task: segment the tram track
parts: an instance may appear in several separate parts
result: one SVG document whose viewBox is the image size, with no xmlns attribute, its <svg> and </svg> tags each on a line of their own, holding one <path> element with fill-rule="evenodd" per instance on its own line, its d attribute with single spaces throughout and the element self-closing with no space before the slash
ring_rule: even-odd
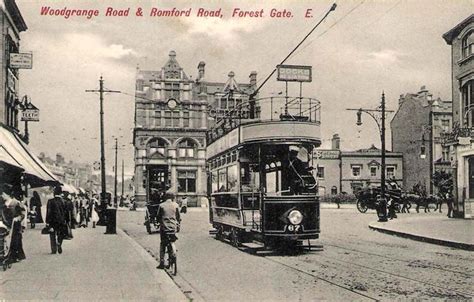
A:
<svg viewBox="0 0 474 302">
<path fill-rule="evenodd" d="M 408 260 L 402 259 L 397 258 L 370 252 L 358 250 L 357 249 L 349 248 L 344 247 L 332 244 L 329 244 L 325 243 L 324 246 L 329 246 L 348 251 L 353 252 L 355 252 L 372 256 L 374 256 L 394 261 L 397 261 L 409 264 L 411 264 L 415 261 L 412 260 Z M 425 263 L 424 267 L 435 269 L 441 271 L 446 272 L 463 275 L 463 276 L 468 277 L 473 277 L 474 275 L 469 273 L 448 269 L 435 265 L 426 265 Z"/>
<path fill-rule="evenodd" d="M 461 295 L 471 297 L 474 295 L 474 293 L 470 292 L 465 292 L 463 291 L 445 287 L 441 285 L 432 283 L 417 279 L 390 272 L 384 270 L 378 269 L 372 267 L 351 262 L 327 256 L 323 256 L 321 255 L 322 258 L 328 259 L 346 264 L 346 266 L 355 266 L 366 269 L 389 275 L 393 277 L 401 278 L 410 281 L 415 282 L 434 287 L 435 288 L 441 289 L 445 290 L 449 292 L 454 292 Z"/>
<path fill-rule="evenodd" d="M 265 260 L 272 262 L 285 267 L 288 269 L 295 271 L 314 278 L 320 280 L 337 287 L 348 291 L 373 301 L 379 301 L 380 299 L 372 297 L 368 295 L 355 290 L 347 286 L 342 285 L 334 282 L 326 278 L 321 277 L 314 274 L 301 269 L 296 268 L 292 266 L 272 258 L 264 257 Z"/>
</svg>

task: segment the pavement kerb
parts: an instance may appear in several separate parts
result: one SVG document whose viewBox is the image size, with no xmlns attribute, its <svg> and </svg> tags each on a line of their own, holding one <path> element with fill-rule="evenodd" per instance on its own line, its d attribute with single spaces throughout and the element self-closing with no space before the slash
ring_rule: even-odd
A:
<svg viewBox="0 0 474 302">
<path fill-rule="evenodd" d="M 471 244 L 449 240 L 447 240 L 436 238 L 428 237 L 421 235 L 410 233 L 395 230 L 382 227 L 377 225 L 377 221 L 369 224 L 369 228 L 380 232 L 401 237 L 418 241 L 439 245 L 456 248 L 470 251 L 474 251 L 474 244 Z"/>
<path fill-rule="evenodd" d="M 158 263 L 147 251 L 134 240 L 125 232 L 121 229 L 117 227 L 117 234 L 121 236 L 127 240 L 147 264 L 149 267 L 153 268 L 152 270 L 153 276 L 156 280 L 161 282 L 161 288 L 163 288 L 165 292 L 165 296 L 169 298 L 169 301 L 189 301 L 189 300 L 180 289 L 164 271 L 162 270 L 155 269 Z"/>
</svg>

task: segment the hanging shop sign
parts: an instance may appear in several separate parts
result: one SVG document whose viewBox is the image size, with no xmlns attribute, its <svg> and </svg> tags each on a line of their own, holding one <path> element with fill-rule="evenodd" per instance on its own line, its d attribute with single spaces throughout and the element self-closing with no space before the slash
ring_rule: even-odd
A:
<svg viewBox="0 0 474 302">
<path fill-rule="evenodd" d="M 278 65 L 277 68 L 278 73 L 277 80 L 279 81 L 292 82 L 290 81 L 297 82 L 312 82 L 312 66 L 294 65 Z"/>
<path fill-rule="evenodd" d="M 31 53 L 10 53 L 10 68 L 19 69 L 32 69 L 33 61 L 33 54 Z"/>
<path fill-rule="evenodd" d="M 25 109 L 22 111 L 21 120 L 21 121 L 25 121 L 38 122 L 39 120 L 39 109 L 32 104 L 30 103 L 28 104 L 27 104 Z"/>
</svg>

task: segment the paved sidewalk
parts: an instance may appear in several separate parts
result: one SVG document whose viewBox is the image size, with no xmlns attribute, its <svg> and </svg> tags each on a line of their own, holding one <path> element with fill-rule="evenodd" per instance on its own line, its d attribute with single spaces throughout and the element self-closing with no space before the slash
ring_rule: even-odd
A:
<svg viewBox="0 0 474 302">
<path fill-rule="evenodd" d="M 369 224 L 369 228 L 386 233 L 416 240 L 473 251 L 474 249 L 474 220 L 448 218 L 445 213 L 421 213 L 399 214 L 397 219 L 390 220 L 384 223 L 380 222 L 374 222 Z"/>
<path fill-rule="evenodd" d="M 74 239 L 63 241 L 63 254 L 50 254 L 49 236 L 41 235 L 40 231 L 44 224 L 40 224 L 36 229 L 28 229 L 24 234 L 23 242 L 27 259 L 13 264 L 12 268 L 4 272 L 0 270 L 0 299 L 13 300 L 115 300 L 187 301 L 186 297 L 164 271 L 156 269 L 157 263 L 147 252 L 120 230 L 117 235 L 104 235 L 105 227 L 73 229 Z"/>
</svg>

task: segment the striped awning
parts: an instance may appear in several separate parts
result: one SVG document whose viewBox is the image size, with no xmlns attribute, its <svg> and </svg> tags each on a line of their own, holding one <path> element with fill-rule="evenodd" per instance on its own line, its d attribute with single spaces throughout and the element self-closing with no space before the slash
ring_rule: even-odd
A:
<svg viewBox="0 0 474 302">
<path fill-rule="evenodd" d="M 24 169 L 25 181 L 32 186 L 30 187 L 39 187 L 41 186 L 58 184 L 59 182 L 52 173 L 46 167 L 28 148 L 21 140 L 18 135 L 10 131 L 4 127 L 0 125 L 0 152 L 1 156 L 0 159 L 8 164 L 13 164 Z"/>
</svg>

